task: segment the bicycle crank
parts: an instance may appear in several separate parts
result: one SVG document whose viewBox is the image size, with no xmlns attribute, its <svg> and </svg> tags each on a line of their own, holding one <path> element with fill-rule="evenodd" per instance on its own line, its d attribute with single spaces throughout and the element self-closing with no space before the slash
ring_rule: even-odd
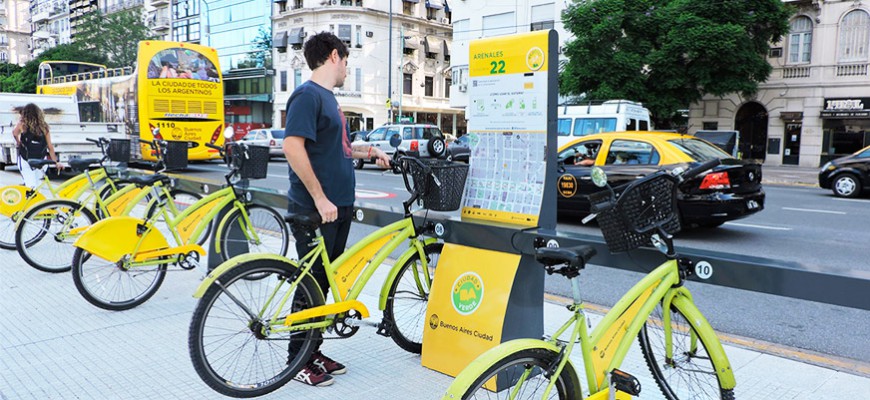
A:
<svg viewBox="0 0 870 400">
<path fill-rule="evenodd" d="M 350 310 L 341 318 L 336 318 L 332 327 L 331 327 L 336 335 L 342 338 L 347 338 L 353 336 L 359 329 L 362 324 L 362 317 L 360 313 L 355 310 Z"/>
<path fill-rule="evenodd" d="M 191 270 L 197 268 L 200 264 L 200 254 L 194 251 L 192 251 L 185 254 L 176 264 L 183 269 L 187 270 Z"/>
</svg>

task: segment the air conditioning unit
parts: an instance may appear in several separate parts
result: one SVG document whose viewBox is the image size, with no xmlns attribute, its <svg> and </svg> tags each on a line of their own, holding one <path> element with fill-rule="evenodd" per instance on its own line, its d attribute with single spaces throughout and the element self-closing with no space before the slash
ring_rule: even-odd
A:
<svg viewBox="0 0 870 400">
<path fill-rule="evenodd" d="M 461 92 L 466 92 L 467 90 L 467 85 L 465 84 L 459 84 L 458 86 L 458 90 Z"/>
<path fill-rule="evenodd" d="M 449 18 L 444 17 L 440 19 L 440 22 L 443 24 L 449 24 L 450 22 Z"/>
</svg>

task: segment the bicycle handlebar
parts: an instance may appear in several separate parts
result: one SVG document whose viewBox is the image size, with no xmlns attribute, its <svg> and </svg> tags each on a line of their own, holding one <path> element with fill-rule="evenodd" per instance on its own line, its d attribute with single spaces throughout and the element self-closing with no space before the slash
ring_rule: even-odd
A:
<svg viewBox="0 0 870 400">
<path fill-rule="evenodd" d="M 707 170 L 708 170 L 717 166 L 721 163 L 720 159 L 714 159 L 703 163 L 700 165 L 690 169 L 678 174 L 681 182 L 692 178 Z"/>
</svg>

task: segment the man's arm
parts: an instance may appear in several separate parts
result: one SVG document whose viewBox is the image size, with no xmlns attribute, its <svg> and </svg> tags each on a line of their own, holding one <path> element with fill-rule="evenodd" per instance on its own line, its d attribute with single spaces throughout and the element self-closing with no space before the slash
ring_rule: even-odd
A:
<svg viewBox="0 0 870 400">
<path fill-rule="evenodd" d="M 283 150 L 286 158 L 290 166 L 303 183 L 309 193 L 314 201 L 317 209 L 321 216 L 323 223 L 327 223 L 337 220 L 337 208 L 324 194 L 322 187 L 315 174 L 311 165 L 305 146 L 305 138 L 298 136 L 286 136 L 283 142 Z"/>
<path fill-rule="evenodd" d="M 352 143 L 352 158 L 359 159 L 366 159 L 377 158 L 376 162 L 380 167 L 387 168 L 389 167 L 390 157 L 384 152 L 378 148 L 368 144 L 359 144 L 353 145 Z"/>
</svg>

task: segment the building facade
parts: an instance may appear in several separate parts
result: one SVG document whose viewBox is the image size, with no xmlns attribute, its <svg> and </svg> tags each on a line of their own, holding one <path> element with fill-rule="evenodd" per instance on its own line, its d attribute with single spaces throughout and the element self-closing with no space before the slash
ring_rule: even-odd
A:
<svg viewBox="0 0 870 400">
<path fill-rule="evenodd" d="M 57 45 L 71 43 L 71 37 L 69 11 L 69 4 L 68 0 L 31 0 L 29 9 L 30 17 L 31 42 L 30 44 L 32 57 L 36 57 L 44 51 Z"/>
<path fill-rule="evenodd" d="M 689 132 L 702 129 L 739 130 L 743 157 L 764 160 L 764 164 L 777 165 L 788 164 L 817 167 L 831 159 L 852 153 L 870 144 L 870 59 L 867 52 L 870 47 L 870 0 L 832 1 L 800 0 L 787 2 L 797 9 L 790 21 L 790 32 L 778 43 L 772 45 L 768 57 L 774 71 L 755 96 L 748 99 L 736 94 L 723 97 L 707 96 L 690 108 Z"/>
<path fill-rule="evenodd" d="M 31 43 L 30 36 L 30 17 L 29 12 L 30 2 L 26 0 L 0 0 L 0 63 L 10 63 L 22 65 L 31 59 L 30 47 Z"/>
<path fill-rule="evenodd" d="M 302 54 L 302 45 L 307 36 L 324 31 L 332 32 L 349 46 L 348 74 L 344 86 L 334 91 L 347 118 L 351 130 L 368 130 L 397 119 L 437 125 L 446 133 L 461 134 L 465 132 L 465 112 L 450 108 L 452 71 L 452 30 L 451 25 L 453 1 L 435 0 L 428 1 L 410 0 L 289 0 L 275 3 L 273 18 L 273 60 L 275 66 L 273 127 L 284 127 L 286 103 L 294 89 L 308 79 L 311 73 Z"/>
</svg>

